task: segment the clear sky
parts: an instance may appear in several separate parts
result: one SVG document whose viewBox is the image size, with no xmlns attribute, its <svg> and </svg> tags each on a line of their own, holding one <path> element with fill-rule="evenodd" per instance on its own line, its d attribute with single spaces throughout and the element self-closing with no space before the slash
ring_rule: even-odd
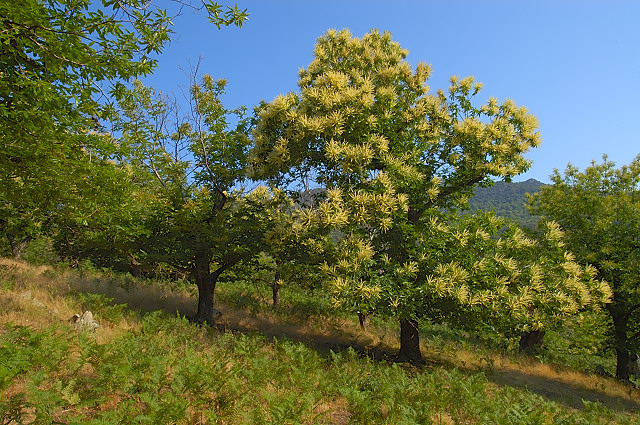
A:
<svg viewBox="0 0 640 425">
<path fill-rule="evenodd" d="M 373 28 L 391 32 L 394 40 L 410 52 L 407 60 L 414 65 L 419 62 L 431 63 L 433 74 L 428 83 L 433 90 L 448 88 L 448 77 L 472 75 L 485 86 L 482 95 L 513 100 L 531 111 L 539 120 L 543 144 L 526 155 L 534 162 L 530 170 L 514 179 L 520 181 L 532 178 L 546 182 L 555 168 L 563 170 L 569 162 L 582 169 L 605 154 L 619 165 L 628 164 L 640 151 L 640 136 L 635 126 L 640 122 L 640 1 L 606 0 L 506 0 L 500 1 L 354 0 L 237 0 L 238 7 L 247 9 L 251 16 L 242 28 L 225 28 L 218 30 L 201 15 L 186 11 L 174 20 L 177 39 L 164 51 L 155 74 L 144 81 L 159 90 L 179 92 L 189 82 L 182 70 L 201 59 L 200 72 L 228 80 L 225 105 L 230 108 L 245 105 L 250 109 L 262 99 L 269 101 L 279 94 L 297 90 L 298 70 L 311 62 L 316 39 L 330 29 L 348 28 L 358 38 Z"/>
</svg>

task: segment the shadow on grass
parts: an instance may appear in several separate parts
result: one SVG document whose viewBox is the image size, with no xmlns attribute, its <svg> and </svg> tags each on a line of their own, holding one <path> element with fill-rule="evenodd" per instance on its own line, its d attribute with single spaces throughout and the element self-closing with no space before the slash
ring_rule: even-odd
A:
<svg viewBox="0 0 640 425">
<path fill-rule="evenodd" d="M 628 391 L 630 398 L 610 395 L 598 390 L 591 389 L 550 377 L 543 377 L 512 369 L 504 370 L 497 369 L 486 374 L 488 380 L 502 386 L 524 389 L 548 399 L 576 409 L 584 409 L 583 401 L 598 402 L 605 406 L 610 410 L 631 412 L 640 410 L 640 391 L 629 386 Z M 612 385 L 623 385 L 617 382 Z M 635 396 L 635 400 L 630 399 Z"/>
<path fill-rule="evenodd" d="M 355 324 L 346 321 L 316 320 L 312 317 L 305 320 L 288 321 L 272 313 L 257 313 L 216 302 L 216 307 L 222 314 L 216 327 L 219 331 L 227 331 L 241 333 L 258 333 L 270 339 L 288 339 L 295 342 L 300 342 L 321 353 L 327 355 L 331 352 L 340 352 L 351 348 L 363 355 L 378 361 L 397 362 L 397 348 L 385 343 L 382 339 L 368 332 L 361 332 Z M 522 389 L 540 395 L 546 399 L 576 409 L 584 409 L 583 401 L 598 402 L 612 411 L 629 412 L 640 410 L 640 391 L 629 387 L 628 391 L 629 397 L 611 395 L 606 392 L 587 388 L 550 377 L 545 377 L 510 368 L 495 367 L 485 372 L 487 379 L 497 385 Z M 126 304 L 130 309 L 142 313 L 157 311 L 191 317 L 195 316 L 196 298 L 186 292 L 173 292 L 150 285 L 137 285 L 129 287 L 121 287 L 117 283 L 99 279 L 81 279 L 70 285 L 73 291 L 98 293 L 114 299 L 115 304 Z M 444 367 L 449 369 L 459 367 L 442 356 L 425 357 L 426 364 L 422 368 Z M 478 369 L 468 368 L 467 373 L 478 373 Z"/>
<path fill-rule="evenodd" d="M 195 314 L 194 307 L 198 304 L 191 295 L 185 292 L 174 292 L 161 287 L 157 287 L 150 284 L 137 285 L 133 284 L 125 286 L 121 285 L 118 280 L 101 279 L 93 278 L 83 278 L 72 281 L 69 285 L 72 292 L 82 292 L 99 294 L 113 299 L 113 304 L 126 304 L 129 309 L 142 313 L 148 313 L 156 311 L 161 311 L 170 314 L 177 314 L 189 317 Z"/>
</svg>

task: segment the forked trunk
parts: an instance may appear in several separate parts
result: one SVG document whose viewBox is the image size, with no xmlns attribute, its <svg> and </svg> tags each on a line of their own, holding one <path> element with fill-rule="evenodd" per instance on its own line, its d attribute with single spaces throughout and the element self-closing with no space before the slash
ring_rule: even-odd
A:
<svg viewBox="0 0 640 425">
<path fill-rule="evenodd" d="M 399 359 L 403 361 L 408 361 L 415 364 L 420 364 L 425 363 L 420 350 L 418 320 L 410 320 L 402 319 L 400 322 L 401 331 L 400 340 L 400 344 Z"/>
<path fill-rule="evenodd" d="M 194 319 L 198 323 L 214 324 L 216 318 L 222 314 L 214 308 L 214 292 L 218 279 L 222 273 L 235 265 L 243 259 L 240 256 L 228 258 L 213 272 L 210 271 L 211 256 L 203 256 L 195 258 L 195 265 L 192 271 L 195 275 L 195 278 L 198 289 L 198 311 Z"/>
<path fill-rule="evenodd" d="M 14 259 L 22 259 L 22 254 L 24 249 L 30 241 L 31 239 L 30 237 L 28 238 L 18 240 L 15 236 L 11 234 L 7 234 L 8 239 L 11 247 L 12 253 Z"/>
<path fill-rule="evenodd" d="M 545 331 L 539 330 L 535 330 L 533 331 L 525 332 L 521 335 L 519 343 L 519 352 L 533 355 L 539 351 L 542 346 Z"/>
</svg>

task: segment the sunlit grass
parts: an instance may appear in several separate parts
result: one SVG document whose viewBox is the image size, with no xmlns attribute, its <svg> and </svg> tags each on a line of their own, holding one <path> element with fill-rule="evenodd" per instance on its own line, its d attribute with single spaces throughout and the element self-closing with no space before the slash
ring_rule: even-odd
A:
<svg viewBox="0 0 640 425">
<path fill-rule="evenodd" d="M 198 326 L 175 314 L 175 307 L 195 301 L 190 290 L 167 283 L 156 286 L 127 277 L 33 267 L 0 261 L 0 297 L 5 307 L 0 313 L 0 413 L 0 424 L 26 422 L 55 423 L 160 423 L 203 424 L 207 423 L 394 424 L 426 423 L 511 424 L 528 423 L 551 424 L 638 424 L 638 393 L 622 385 L 564 366 L 542 363 L 535 358 L 518 357 L 474 343 L 472 337 L 444 327 L 426 327 L 423 338 L 427 366 L 421 369 L 364 353 L 377 347 L 392 353 L 397 347 L 395 324 L 377 318 L 365 332 L 358 329 L 357 319 L 344 314 L 331 318 L 318 302 L 314 314 L 290 314 L 299 294 L 292 294 L 275 312 L 264 299 L 264 308 L 237 307 L 234 293 L 251 294 L 246 285 L 241 289 L 221 286 L 218 301 L 224 300 L 222 321 L 228 330 Z M 66 321 L 71 314 L 87 309 L 93 311 L 101 326 L 95 333 L 77 332 Z M 603 404 L 589 398 L 599 396 Z"/>
</svg>

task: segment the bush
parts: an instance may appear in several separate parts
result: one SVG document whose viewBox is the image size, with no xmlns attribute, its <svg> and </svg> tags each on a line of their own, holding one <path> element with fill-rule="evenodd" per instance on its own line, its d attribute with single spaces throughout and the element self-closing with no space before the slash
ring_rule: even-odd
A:
<svg viewBox="0 0 640 425">
<path fill-rule="evenodd" d="M 598 365 L 610 370 L 615 370 L 615 356 L 611 349 L 610 338 L 607 329 L 611 329 L 610 318 L 601 311 L 586 311 L 567 319 L 559 329 L 548 330 L 545 335 L 544 346 L 538 357 L 543 361 L 557 363 L 590 373 L 594 371 Z"/>
<path fill-rule="evenodd" d="M 28 243 L 23 252 L 22 259 L 34 265 L 54 265 L 60 263 L 61 260 L 54 248 L 52 238 L 45 236 L 41 236 Z"/>
</svg>

